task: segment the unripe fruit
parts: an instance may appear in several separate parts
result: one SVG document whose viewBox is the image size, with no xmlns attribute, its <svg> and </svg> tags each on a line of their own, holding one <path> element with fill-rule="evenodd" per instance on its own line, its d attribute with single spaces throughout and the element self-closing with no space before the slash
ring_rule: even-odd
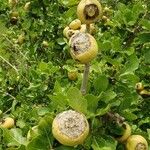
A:
<svg viewBox="0 0 150 150">
<path fill-rule="evenodd" d="M 143 98 L 150 97 L 150 91 L 148 91 L 144 89 L 145 90 L 140 91 L 139 93 Z"/>
<path fill-rule="evenodd" d="M 82 24 L 80 30 L 80 32 L 85 32 L 83 33 L 87 32 L 86 24 Z"/>
<path fill-rule="evenodd" d="M 69 29 L 66 33 L 67 40 L 68 39 L 70 39 L 74 34 L 79 33 L 79 30 L 75 30 Z"/>
<path fill-rule="evenodd" d="M 31 2 L 27 2 L 24 7 L 24 9 L 25 11 L 29 11 L 30 6 Z"/>
<path fill-rule="evenodd" d="M 10 17 L 14 17 L 18 18 L 19 17 L 19 13 L 17 11 L 14 11 L 10 12 Z"/>
<path fill-rule="evenodd" d="M 87 33 L 80 33 L 82 32 L 78 33 L 72 36 L 69 42 L 70 48 L 70 53 L 73 58 L 74 59 L 80 62 L 81 63 L 85 64 L 89 62 L 95 58 L 98 52 L 98 46 L 96 41 L 94 37 L 91 35 Z"/>
<path fill-rule="evenodd" d="M 140 135 L 132 135 L 127 139 L 126 148 L 128 150 L 148 150 L 148 144 L 145 138 Z"/>
<path fill-rule="evenodd" d="M 8 117 L 4 119 L 5 120 L 0 123 L 0 127 L 7 128 L 8 129 L 13 127 L 15 123 L 13 118 Z"/>
<path fill-rule="evenodd" d="M 78 72 L 76 71 L 69 71 L 68 74 L 68 78 L 73 81 L 75 81 L 78 77 Z"/>
<path fill-rule="evenodd" d="M 103 12 L 109 12 L 111 10 L 107 7 L 104 7 Z"/>
<path fill-rule="evenodd" d="M 47 48 L 49 45 L 47 41 L 43 41 L 42 43 L 43 47 Z"/>
<path fill-rule="evenodd" d="M 94 24 L 90 24 L 89 34 L 90 32 L 90 34 L 94 34 L 96 32 L 96 28 Z M 83 33 L 87 32 L 86 24 L 82 24 L 80 30 L 78 31 L 83 32 L 85 32 Z"/>
<path fill-rule="evenodd" d="M 67 33 L 70 28 L 68 27 L 70 26 L 68 26 L 64 28 L 63 33 L 64 36 L 67 37 Z"/>
<path fill-rule="evenodd" d="M 103 19 L 106 23 L 108 19 L 108 17 L 103 15 L 102 17 L 102 21 Z"/>
<path fill-rule="evenodd" d="M 18 2 L 18 0 L 9 0 L 8 2 L 11 7 L 14 7 Z"/>
<path fill-rule="evenodd" d="M 75 30 L 79 29 L 81 26 L 81 21 L 78 19 L 73 20 L 69 25 L 69 28 Z"/>
<path fill-rule="evenodd" d="M 52 125 L 52 132 L 54 137 L 62 144 L 68 146 L 74 146 L 80 144 L 82 144 L 88 135 L 89 131 L 89 125 L 87 120 L 85 116 L 82 114 L 78 112 L 71 110 L 67 110 L 69 111 L 65 111 L 57 115 L 54 119 Z"/>
<path fill-rule="evenodd" d="M 131 134 L 131 128 L 129 124 L 125 123 L 123 123 L 122 127 L 124 128 L 124 132 L 122 136 L 119 138 L 116 139 L 120 142 L 123 142 L 127 140 L 127 139 Z"/>
<path fill-rule="evenodd" d="M 144 87 L 142 83 L 141 82 L 138 82 L 137 84 L 136 82 L 135 89 L 138 91 L 136 92 L 144 90 Z"/>
<path fill-rule="evenodd" d="M 102 14 L 102 9 L 101 5 L 98 0 L 81 0 L 81 1 L 77 7 L 77 15 L 79 19 L 80 19 L 82 23 L 86 24 L 90 24 L 95 22 L 95 21 L 99 20 Z"/>
<path fill-rule="evenodd" d="M 23 34 L 19 35 L 19 36 L 17 41 L 19 45 L 20 43 L 20 45 L 23 44 L 24 40 L 25 42 L 25 38 L 24 34 Z"/>
</svg>

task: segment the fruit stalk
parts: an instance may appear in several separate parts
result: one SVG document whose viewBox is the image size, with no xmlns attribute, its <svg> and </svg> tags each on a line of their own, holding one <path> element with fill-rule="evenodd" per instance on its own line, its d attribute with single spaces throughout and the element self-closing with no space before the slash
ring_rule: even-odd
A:
<svg viewBox="0 0 150 150">
<path fill-rule="evenodd" d="M 88 78 L 90 69 L 90 63 L 86 63 L 88 64 L 85 64 L 83 78 L 81 87 L 81 91 L 82 95 L 85 95 L 87 91 Z M 90 24 L 86 24 L 87 33 L 91 32 L 90 31 Z"/>
<path fill-rule="evenodd" d="M 81 92 L 84 96 L 86 94 L 88 81 L 89 72 L 90 68 L 90 64 L 88 63 L 86 64 L 85 65 L 83 77 L 81 88 Z"/>
</svg>

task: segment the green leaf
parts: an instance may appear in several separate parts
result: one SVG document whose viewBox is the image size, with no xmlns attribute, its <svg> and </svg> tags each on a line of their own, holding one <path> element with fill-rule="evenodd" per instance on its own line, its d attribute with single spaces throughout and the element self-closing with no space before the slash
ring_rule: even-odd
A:
<svg viewBox="0 0 150 150">
<path fill-rule="evenodd" d="M 121 76 L 132 73 L 137 69 L 138 69 L 139 65 L 139 61 L 136 55 L 137 54 L 133 54 L 131 55 L 130 55 L 128 59 L 126 64 L 125 65 L 125 66 L 122 70 L 121 72 L 123 73 L 119 76 Z"/>
<path fill-rule="evenodd" d="M 9 146 L 15 146 L 20 147 L 21 145 L 25 145 L 26 143 L 26 138 L 22 136 L 22 132 L 21 129 L 15 128 L 14 128 L 10 130 L 3 128 L 2 127 L 3 132 L 3 136 L 5 141 L 6 141 Z"/>
<path fill-rule="evenodd" d="M 91 94 L 86 95 L 85 97 L 87 101 L 87 110 L 92 113 L 95 113 L 96 110 L 98 105 L 98 101 L 97 97 Z"/>
<path fill-rule="evenodd" d="M 132 121 L 137 119 L 137 116 L 134 114 L 129 110 L 126 110 L 121 112 L 123 117 L 127 119 L 128 121 Z"/>
<path fill-rule="evenodd" d="M 60 107 L 65 108 L 68 103 L 67 98 L 66 94 L 65 96 L 64 93 L 57 93 L 57 95 L 48 95 L 48 96 L 52 101 L 53 107 L 56 108 Z"/>
<path fill-rule="evenodd" d="M 108 136 L 106 136 L 103 138 L 102 139 L 102 134 L 101 136 L 97 136 L 93 137 L 93 138 L 92 142 L 93 140 L 91 147 L 92 145 L 93 150 L 115 150 L 117 145 L 117 142 L 112 138 Z"/>
<path fill-rule="evenodd" d="M 94 86 L 95 90 L 98 94 L 101 93 L 101 92 L 106 90 L 108 86 L 109 83 L 107 77 L 104 75 L 99 75 L 94 81 Z"/>
<path fill-rule="evenodd" d="M 84 113 L 87 113 L 87 101 L 82 95 L 79 89 L 78 89 L 74 87 L 73 87 L 69 89 L 67 93 L 68 98 L 69 102 L 68 100 L 70 106 L 77 111 Z"/>
<path fill-rule="evenodd" d="M 103 101 L 107 104 L 117 96 L 117 95 L 114 91 L 110 90 L 107 90 L 105 93 L 104 91 L 100 97 L 101 100 Z"/>
<path fill-rule="evenodd" d="M 50 113 L 49 115 L 47 115 L 41 119 L 38 125 L 38 131 L 39 135 L 38 135 L 31 140 L 27 145 L 27 148 L 25 149 L 30 150 L 48 150 L 52 148 L 53 141 L 53 137 L 51 132 L 52 128 L 52 125 L 53 117 Z"/>
</svg>

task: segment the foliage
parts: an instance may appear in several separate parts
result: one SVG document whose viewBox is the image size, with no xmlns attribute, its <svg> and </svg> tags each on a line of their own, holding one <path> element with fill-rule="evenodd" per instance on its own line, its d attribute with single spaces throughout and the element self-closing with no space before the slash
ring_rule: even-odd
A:
<svg viewBox="0 0 150 150">
<path fill-rule="evenodd" d="M 31 1 L 29 10 L 24 11 L 24 4 L 29 1 L 24 0 L 20 1 L 14 8 L 10 7 L 7 0 L 2 0 L 0 7 L 0 99 L 0 109 L 3 113 L 0 117 L 3 118 L 10 116 L 14 118 L 16 123 L 15 128 L 9 129 L 0 129 L 0 149 L 15 150 L 47 150 L 51 149 L 60 150 L 70 150 L 74 149 L 79 150 L 83 149 L 104 150 L 115 150 L 113 149 L 124 150 L 123 146 L 115 140 L 114 135 L 118 134 L 113 124 L 107 125 L 103 119 L 106 114 L 110 111 L 120 114 L 131 125 L 133 134 L 141 134 L 147 139 L 150 145 L 150 97 L 142 97 L 136 92 L 135 88 L 136 82 L 141 82 L 149 91 L 150 87 L 150 27 L 150 5 L 148 0 L 132 0 L 128 1 L 122 0 L 109 0 L 101 1 L 103 7 L 110 7 L 110 11 L 104 14 L 111 20 L 97 22 L 97 31 L 95 36 L 99 46 L 99 53 L 97 57 L 91 64 L 87 95 L 83 96 L 79 90 L 81 85 L 83 69 L 83 65 L 78 64 L 71 58 L 67 41 L 63 36 L 62 31 L 66 25 L 76 18 L 76 8 L 79 0 L 37 0 Z M 84 144 L 74 147 L 67 147 L 60 144 L 53 138 L 51 131 L 51 124 L 54 116 L 60 112 L 71 108 L 83 113 L 88 117 L 90 124 L 90 134 Z M 39 134 L 30 141 L 26 139 L 29 128 L 38 125 Z M 67 72 L 71 70 L 77 70 L 79 74 L 76 81 L 68 80 Z M 16 11 L 20 14 L 16 24 L 12 24 L 10 15 L 12 11 Z M 25 38 L 21 44 L 18 38 L 21 35 Z M 43 40 L 48 42 L 48 48 L 42 44 Z"/>
</svg>

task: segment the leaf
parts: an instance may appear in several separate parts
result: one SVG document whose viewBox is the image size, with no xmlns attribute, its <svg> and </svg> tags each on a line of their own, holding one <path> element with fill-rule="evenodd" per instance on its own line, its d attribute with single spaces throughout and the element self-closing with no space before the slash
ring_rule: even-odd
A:
<svg viewBox="0 0 150 150">
<path fill-rule="evenodd" d="M 138 69 L 139 65 L 139 61 L 136 55 L 135 56 L 135 52 L 134 54 L 130 55 L 128 59 L 126 65 L 125 63 L 125 67 L 122 69 L 121 73 L 122 72 L 120 76 L 120 77 L 124 75 L 132 73 L 137 69 Z"/>
<path fill-rule="evenodd" d="M 68 101 L 70 106 L 77 111 L 84 113 L 87 113 L 87 101 L 82 95 L 79 89 L 78 89 L 74 87 L 73 87 L 69 89 L 67 93 L 67 96 L 69 101 Z"/>
<path fill-rule="evenodd" d="M 109 136 L 104 136 L 100 135 L 102 136 L 94 136 L 92 141 L 92 145 L 91 145 L 93 149 L 94 150 L 112 150 L 116 149 L 117 143 L 114 139 Z M 103 137 L 105 138 L 102 138 Z"/>
<path fill-rule="evenodd" d="M 48 96 L 52 101 L 54 109 L 55 108 L 56 108 L 60 107 L 65 108 L 68 103 L 67 99 L 67 95 L 66 97 L 63 93 L 57 93 L 57 95 L 48 95 Z"/>
<path fill-rule="evenodd" d="M 102 96 L 101 94 L 100 99 L 106 103 L 107 104 L 117 96 L 117 95 L 114 91 L 110 90 L 105 91 L 107 92 L 102 93 Z"/>
<path fill-rule="evenodd" d="M 106 90 L 108 86 L 108 82 L 109 84 L 107 77 L 104 75 L 99 75 L 94 81 L 94 86 L 95 90 L 98 94 L 101 93 L 101 92 Z"/>
<path fill-rule="evenodd" d="M 39 135 L 38 135 L 31 140 L 27 145 L 27 148 L 25 149 L 30 150 L 48 150 L 52 148 L 53 141 L 53 137 L 51 132 L 53 117 L 50 113 L 49 115 L 47 115 L 41 119 L 38 125 L 38 131 Z"/>
<path fill-rule="evenodd" d="M 85 97 L 87 101 L 87 110 L 92 113 L 96 113 L 95 112 L 98 106 L 98 101 L 97 97 L 91 94 L 86 95 Z"/>
<path fill-rule="evenodd" d="M 127 119 L 128 121 L 132 121 L 137 119 L 137 116 L 128 110 L 125 110 L 121 112 L 123 117 Z"/>
<path fill-rule="evenodd" d="M 5 141 L 6 141 L 9 146 L 15 146 L 20 147 L 21 145 L 25 145 L 26 143 L 26 138 L 22 136 L 22 132 L 21 129 L 15 128 L 9 130 L 4 128 L 2 128 L 3 132 L 3 136 Z"/>
</svg>

